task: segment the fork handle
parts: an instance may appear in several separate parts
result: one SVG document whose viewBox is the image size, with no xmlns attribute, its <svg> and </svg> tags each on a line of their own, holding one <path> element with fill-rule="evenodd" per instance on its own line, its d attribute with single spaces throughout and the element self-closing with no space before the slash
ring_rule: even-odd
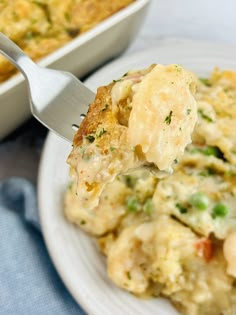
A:
<svg viewBox="0 0 236 315">
<path fill-rule="evenodd" d="M 19 47 L 12 41 L 6 36 L 2 33 L 0 31 L 0 54 L 4 55 L 12 64 L 14 64 L 27 79 L 31 72 L 35 70 L 36 65 Z"/>
</svg>

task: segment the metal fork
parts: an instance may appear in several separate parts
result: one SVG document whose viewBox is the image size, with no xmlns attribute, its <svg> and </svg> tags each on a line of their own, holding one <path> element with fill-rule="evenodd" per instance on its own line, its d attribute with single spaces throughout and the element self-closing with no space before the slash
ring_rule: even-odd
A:
<svg viewBox="0 0 236 315">
<path fill-rule="evenodd" d="M 30 102 L 31 112 L 41 123 L 51 130 L 68 140 L 72 141 L 76 129 L 79 125 L 82 119 L 87 112 L 89 104 L 94 100 L 95 94 L 73 75 L 70 73 L 40 67 L 29 58 L 19 47 L 3 34 L 0 31 L 0 53 L 6 57 L 9 61 L 17 67 L 26 79 Z"/>
</svg>

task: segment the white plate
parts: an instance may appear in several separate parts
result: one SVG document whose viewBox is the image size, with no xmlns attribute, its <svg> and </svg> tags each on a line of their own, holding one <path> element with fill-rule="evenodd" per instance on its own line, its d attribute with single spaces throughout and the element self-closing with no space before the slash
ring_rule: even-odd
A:
<svg viewBox="0 0 236 315">
<path fill-rule="evenodd" d="M 42 66 L 48 66 L 52 68 L 71 72 L 77 76 L 81 77 L 96 67 L 115 56 L 121 53 L 128 45 L 137 33 L 142 23 L 147 7 L 149 0 L 138 0 L 105 20 L 92 29 L 82 34 L 62 47 L 41 60 L 39 63 Z M 6 135 L 30 116 L 30 110 L 26 88 L 26 84 L 22 75 L 19 74 L 0 84 L 0 139 Z"/>
<path fill-rule="evenodd" d="M 39 175 L 38 190 L 40 214 L 43 232 L 48 249 L 54 263 L 62 279 L 77 302 L 91 315 L 142 315 L 173 315 L 177 313 L 167 301 L 163 299 L 140 300 L 114 286 L 107 277 L 105 260 L 99 252 L 94 240 L 66 221 L 63 215 L 63 195 L 69 179 L 66 158 L 71 149 L 71 145 L 50 132 L 47 139 L 42 156 Z M 178 63 L 202 76 L 207 76 L 214 67 L 218 66 L 223 69 L 229 69 L 236 70 L 236 47 L 199 41 L 172 40 L 159 42 L 156 47 L 125 58 L 116 60 L 93 75 L 86 83 L 93 89 L 109 82 L 123 74 L 129 69 L 146 67 L 152 63 Z"/>
</svg>

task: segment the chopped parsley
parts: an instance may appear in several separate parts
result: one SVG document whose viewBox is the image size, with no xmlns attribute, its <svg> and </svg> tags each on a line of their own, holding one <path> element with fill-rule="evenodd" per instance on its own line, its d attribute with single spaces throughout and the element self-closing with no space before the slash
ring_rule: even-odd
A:
<svg viewBox="0 0 236 315">
<path fill-rule="evenodd" d="M 178 65 L 175 65 L 176 70 L 177 72 L 181 72 L 182 68 Z"/>
<path fill-rule="evenodd" d="M 80 29 L 78 28 L 66 28 L 66 31 L 71 38 L 73 38 L 79 35 L 80 31 Z"/>
<path fill-rule="evenodd" d="M 132 278 L 130 272 L 128 270 L 127 275 L 127 277 L 130 281 Z"/>
<path fill-rule="evenodd" d="M 148 198 L 144 204 L 143 209 L 146 214 L 150 216 L 152 213 L 154 209 L 154 205 L 152 201 L 152 198 Z"/>
<path fill-rule="evenodd" d="M 212 155 L 223 160 L 225 160 L 223 152 L 217 147 L 215 146 L 210 146 L 206 148 L 203 153 L 208 156 L 212 156 Z"/>
<path fill-rule="evenodd" d="M 181 214 L 186 214 L 188 211 L 187 207 L 186 207 L 183 205 L 179 203 L 176 203 L 176 206 Z"/>
<path fill-rule="evenodd" d="M 69 22 L 71 21 L 71 14 L 69 12 L 65 12 L 65 16 L 64 14 L 66 20 Z"/>
<path fill-rule="evenodd" d="M 187 115 L 191 115 L 190 114 L 192 110 L 191 109 L 187 109 Z"/>
<path fill-rule="evenodd" d="M 39 6 L 44 12 L 47 19 L 49 23 L 51 23 L 51 19 L 50 12 L 48 4 L 41 2 L 43 1 L 38 0 L 34 0 L 33 2 L 34 4 Z"/>
<path fill-rule="evenodd" d="M 216 171 L 214 167 L 210 166 L 209 166 L 198 174 L 201 176 L 202 176 L 206 177 L 209 176 L 217 174 L 216 173 Z"/>
<path fill-rule="evenodd" d="M 134 188 L 137 182 L 137 178 L 133 176 L 127 175 L 125 175 L 124 178 L 126 186 L 130 188 Z"/>
<path fill-rule="evenodd" d="M 86 148 L 82 146 L 80 146 L 80 150 L 82 157 L 83 158 L 86 152 Z"/>
<path fill-rule="evenodd" d="M 87 222 L 85 220 L 81 220 L 80 223 L 81 225 L 85 225 Z"/>
<path fill-rule="evenodd" d="M 33 32 L 32 31 L 28 31 L 25 36 L 26 36 L 26 39 L 29 40 L 33 38 L 34 36 Z"/>
<path fill-rule="evenodd" d="M 93 143 L 95 141 L 95 137 L 93 135 L 90 135 L 86 136 L 86 139 L 91 143 Z"/>
<path fill-rule="evenodd" d="M 171 123 L 172 115 L 173 115 L 173 111 L 171 110 L 168 116 L 167 115 L 164 122 L 168 125 L 172 124 Z"/>
<path fill-rule="evenodd" d="M 199 80 L 206 86 L 210 87 L 211 85 L 210 81 L 208 80 L 210 79 L 204 78 L 200 78 Z"/>
<path fill-rule="evenodd" d="M 72 191 L 73 183 L 71 181 L 68 185 L 68 190 L 71 191 Z"/>
<path fill-rule="evenodd" d="M 214 156 L 220 159 L 225 160 L 223 152 L 216 146 L 208 146 L 204 148 L 195 148 L 191 150 L 191 153 L 200 153 L 207 156 Z"/>
<path fill-rule="evenodd" d="M 103 127 L 102 130 L 101 129 L 97 136 L 98 137 L 100 137 L 107 132 Z"/>
<path fill-rule="evenodd" d="M 105 107 L 100 111 L 103 112 L 107 109 L 109 105 L 107 104 L 105 104 Z"/>
<path fill-rule="evenodd" d="M 117 149 L 114 147 L 110 147 L 110 151 L 113 152 Z"/>
<path fill-rule="evenodd" d="M 209 122 L 213 122 L 213 119 L 207 115 L 206 115 L 202 109 L 198 109 L 198 112 L 200 116 L 204 119 Z"/>
</svg>

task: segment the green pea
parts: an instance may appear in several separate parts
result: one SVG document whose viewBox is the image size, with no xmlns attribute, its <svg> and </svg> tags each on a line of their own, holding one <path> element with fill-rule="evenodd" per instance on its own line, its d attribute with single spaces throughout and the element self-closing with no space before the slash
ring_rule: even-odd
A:
<svg viewBox="0 0 236 315">
<path fill-rule="evenodd" d="M 200 210 L 206 210 L 208 208 L 210 201 L 209 203 L 209 199 L 204 193 L 198 192 L 190 196 L 190 197 L 189 201 L 192 206 Z"/>
<path fill-rule="evenodd" d="M 129 196 L 126 200 L 126 205 L 128 210 L 132 212 L 134 212 L 139 211 L 141 206 L 139 202 L 135 196 Z"/>
<path fill-rule="evenodd" d="M 228 206 L 222 203 L 217 203 L 213 208 L 212 216 L 213 218 L 220 217 L 221 217 L 221 218 L 226 216 L 229 210 Z"/>
</svg>

